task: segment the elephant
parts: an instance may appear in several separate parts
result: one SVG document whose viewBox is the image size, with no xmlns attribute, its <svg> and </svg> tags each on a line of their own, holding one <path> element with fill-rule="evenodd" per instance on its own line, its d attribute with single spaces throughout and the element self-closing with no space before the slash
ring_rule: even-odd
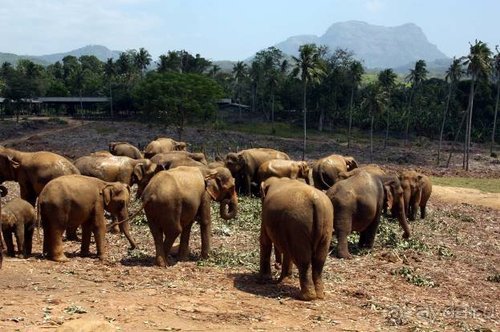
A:
<svg viewBox="0 0 500 332">
<path fill-rule="evenodd" d="M 315 187 L 322 190 L 328 190 L 332 186 L 338 181 L 338 174 L 341 172 L 345 172 L 350 171 L 358 167 L 358 164 L 354 158 L 349 156 L 345 156 L 333 154 L 332 155 L 322 158 L 314 162 L 312 168 L 312 174 Z"/>
<path fill-rule="evenodd" d="M 417 211 L 420 207 L 420 218 L 424 219 L 426 215 L 426 206 L 432 192 L 432 183 L 429 177 L 411 170 L 401 172 L 400 176 L 399 176 L 404 193 L 405 211 L 408 218 L 412 221 L 416 220 L 417 215 Z"/>
<path fill-rule="evenodd" d="M 0 184 L 4 181 L 14 181 L 19 182 L 21 198 L 27 201 L 33 206 L 35 206 L 37 196 L 48 182 L 60 176 L 74 174 L 80 174 L 79 170 L 67 159 L 55 153 L 45 151 L 33 152 L 22 152 L 17 150 L 0 147 Z"/>
<path fill-rule="evenodd" d="M 202 153 L 195 153 L 184 151 L 170 151 L 172 152 L 161 153 L 157 154 L 150 159 L 152 162 L 162 166 L 166 170 L 172 168 L 170 164 L 174 163 L 178 166 L 180 166 L 180 163 L 185 162 L 185 166 L 199 166 L 199 164 L 190 163 L 190 161 L 195 161 L 200 163 L 203 165 L 207 165 L 207 161 L 205 155 Z M 181 162 L 178 161 L 181 160 Z"/>
<path fill-rule="evenodd" d="M 143 159 L 144 157 L 139 149 L 133 145 L 127 142 L 110 142 L 109 145 L 109 152 L 114 155 L 117 156 L 125 156 L 129 157 L 133 159 Z"/>
<path fill-rule="evenodd" d="M 360 232 L 359 248 L 372 248 L 384 206 L 384 200 L 390 210 L 394 205 L 398 205 L 400 213 L 397 216 L 400 225 L 404 231 L 403 238 L 409 238 L 411 234 L 404 212 L 404 205 L 403 192 L 400 181 L 396 175 L 380 176 L 364 171 L 345 180 L 339 181 L 328 190 L 326 194 L 330 199 L 334 208 L 334 232 L 338 241 L 337 257 L 341 258 L 350 259 L 352 257 L 348 250 L 347 236 L 353 231 Z"/>
<path fill-rule="evenodd" d="M 310 168 L 307 162 L 303 161 L 286 160 L 278 159 L 275 159 L 264 162 L 259 168 L 257 174 L 257 178 L 260 183 L 271 177 L 286 177 L 292 179 L 303 179 L 308 184 L 310 184 L 310 180 L 309 175 Z"/>
<path fill-rule="evenodd" d="M 98 151 L 97 151 L 90 153 L 90 156 L 97 157 L 111 157 L 115 156 L 108 151 L 104 150 L 100 150 Z"/>
<path fill-rule="evenodd" d="M 157 169 L 157 165 L 148 159 L 133 159 L 129 157 L 123 156 L 102 157 L 89 155 L 81 157 L 75 161 L 75 165 L 82 175 L 95 177 L 108 182 L 121 182 L 130 186 L 138 184 L 137 197 L 141 195 L 143 190 L 153 175 L 157 173 L 160 169 Z"/>
<path fill-rule="evenodd" d="M 300 181 L 287 178 L 272 177 L 261 183 L 262 219 L 260 234 L 260 268 L 259 277 L 262 281 L 271 280 L 270 257 L 273 243 L 279 253 L 283 253 L 283 263 L 279 282 L 291 275 L 291 261 L 295 264 L 299 270 L 300 290 L 299 298 L 305 300 L 312 300 L 318 298 L 324 298 L 324 288 L 322 278 L 322 271 L 328 253 L 333 231 L 333 216 L 334 210 L 331 202 L 325 193 Z"/>
<path fill-rule="evenodd" d="M 4 248 L 3 243 L 3 238 L 1 232 L 0 233 L 0 269 L 2 268 L 3 258 L 3 252 Z M 6 196 L 8 193 L 8 191 L 6 187 L 2 185 L 0 185 L 0 198 Z M 0 201 L 0 214 L 1 216 L 2 209 L 1 198 Z M 1 227 L 1 217 L 0 219 L 0 229 Z"/>
<path fill-rule="evenodd" d="M 257 178 L 257 172 L 260 166 L 266 161 L 274 159 L 279 159 L 290 160 L 290 157 L 286 153 L 276 150 L 268 148 L 254 148 L 243 150 L 237 153 L 228 153 L 225 158 L 225 166 L 229 169 L 236 180 L 237 190 L 250 195 L 252 194 L 252 181 L 256 182 L 259 185 Z"/>
<path fill-rule="evenodd" d="M 1 225 L 2 231 L 7 247 L 7 254 L 12 257 L 15 256 L 14 244 L 12 234 L 14 233 L 16 239 L 18 252 L 23 255 L 24 258 L 31 256 L 32 248 L 32 240 L 34 229 L 36 222 L 36 213 L 34 207 L 26 201 L 20 198 L 14 198 L 3 206 L 1 213 Z"/>
<path fill-rule="evenodd" d="M 160 172 L 153 177 L 145 189 L 143 196 L 143 206 L 154 241 L 156 250 L 155 265 L 162 266 L 172 265 L 173 261 L 167 259 L 171 248 L 176 238 L 181 235 L 178 260 L 182 261 L 187 259 L 189 254 L 189 240 L 191 228 L 195 220 L 199 222 L 201 230 L 201 256 L 204 260 L 208 257 L 210 249 L 211 226 L 210 205 L 212 199 L 220 203 L 220 216 L 226 220 L 234 218 L 237 214 L 238 198 L 235 189 L 234 179 L 228 169 L 224 168 L 213 169 L 184 166 L 176 168 Z"/>
<path fill-rule="evenodd" d="M 75 228 L 81 225 L 82 229 L 81 256 L 88 256 L 91 236 L 91 232 L 94 234 L 97 250 L 97 255 L 100 260 L 105 259 L 106 255 L 105 239 L 106 227 L 106 221 L 104 215 L 104 209 L 120 221 L 124 221 L 124 232 L 130 243 L 134 243 L 129 234 L 128 215 L 128 207 L 130 196 L 130 187 L 120 182 L 108 182 L 92 177 L 81 175 L 66 175 L 53 180 L 47 184 L 40 194 L 38 203 L 39 215 L 43 229 L 44 238 L 43 243 L 43 252 L 50 259 L 56 261 L 64 261 L 68 260 L 63 251 L 62 233 L 68 228 Z"/>
<path fill-rule="evenodd" d="M 340 172 L 338 175 L 338 180 L 342 180 L 358 174 L 361 172 L 365 171 L 371 174 L 376 175 L 382 176 L 386 175 L 385 171 L 379 166 L 375 164 L 370 164 L 368 165 L 362 166 L 346 172 Z"/>
<path fill-rule="evenodd" d="M 159 137 L 149 143 L 146 147 L 144 151 L 144 157 L 150 159 L 155 155 L 159 153 L 163 153 L 173 151 L 185 151 L 187 146 L 186 142 L 178 142 L 170 138 Z"/>
</svg>

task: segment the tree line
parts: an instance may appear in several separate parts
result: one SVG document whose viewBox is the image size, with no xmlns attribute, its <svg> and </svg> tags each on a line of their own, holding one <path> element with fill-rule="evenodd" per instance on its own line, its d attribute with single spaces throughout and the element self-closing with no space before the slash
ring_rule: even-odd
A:
<svg viewBox="0 0 500 332">
<path fill-rule="evenodd" d="M 472 142 L 491 142 L 491 150 L 495 141 L 500 85 L 500 57 L 498 47 L 494 51 L 481 41 L 476 40 L 470 47 L 469 54 L 453 59 L 443 78 L 430 77 L 424 60 L 418 60 L 405 76 L 398 75 L 390 68 L 368 73 L 354 53 L 346 49 L 330 50 L 323 45 L 307 44 L 300 46 L 298 57 L 290 57 L 273 47 L 260 51 L 249 62 L 237 61 L 231 71 L 224 71 L 217 65 L 197 54 L 193 55 L 185 51 L 169 51 L 154 62 L 148 51 L 142 48 L 121 53 L 118 59 L 102 62 L 94 56 L 67 56 L 60 61 L 45 67 L 28 60 L 20 60 L 17 64 L 3 63 L 0 69 L 0 96 L 8 99 L 3 111 L 10 114 L 23 105 L 22 100 L 41 96 L 110 96 L 113 102 L 104 109 L 112 117 L 134 116 L 153 121 L 176 125 L 181 135 L 185 124 L 196 122 L 218 122 L 216 100 L 230 96 L 236 103 L 249 105 L 253 114 L 260 114 L 271 123 L 271 134 L 275 131 L 274 122 L 288 122 L 302 127 L 304 132 L 304 153 L 307 147 L 307 131 L 313 129 L 320 131 L 333 131 L 346 128 L 349 147 L 352 143 L 352 129 L 370 130 L 370 138 L 375 132 L 384 137 L 384 147 L 389 136 L 401 137 L 407 141 L 411 136 L 423 136 L 440 140 L 437 164 L 442 163 L 441 140 L 461 141 L 464 155 L 464 168 L 468 169 L 468 158 Z M 373 154 L 373 138 L 370 149 Z"/>
</svg>

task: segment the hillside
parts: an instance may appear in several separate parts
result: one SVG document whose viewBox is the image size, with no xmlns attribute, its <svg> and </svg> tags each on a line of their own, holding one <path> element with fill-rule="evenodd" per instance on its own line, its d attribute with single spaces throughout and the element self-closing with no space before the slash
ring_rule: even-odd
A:
<svg viewBox="0 0 500 332">
<path fill-rule="evenodd" d="M 314 43 L 327 46 L 332 50 L 339 48 L 346 48 L 354 52 L 357 58 L 362 60 L 367 68 L 394 68 L 403 67 L 407 68 L 416 61 L 420 59 L 430 62 L 441 59 L 449 58 L 438 49 L 436 45 L 430 43 L 420 27 L 412 23 L 394 27 L 388 27 L 373 25 L 358 21 L 334 23 L 322 36 L 306 35 L 291 37 L 275 46 L 285 53 L 292 55 L 297 55 L 299 46 L 306 43 Z"/>
</svg>

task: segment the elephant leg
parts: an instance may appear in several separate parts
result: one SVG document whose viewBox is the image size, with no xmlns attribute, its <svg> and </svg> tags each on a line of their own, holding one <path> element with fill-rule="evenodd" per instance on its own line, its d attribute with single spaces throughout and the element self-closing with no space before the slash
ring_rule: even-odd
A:
<svg viewBox="0 0 500 332">
<path fill-rule="evenodd" d="M 211 244 L 211 226 L 210 205 L 210 201 L 206 200 L 202 203 L 201 210 L 201 216 L 200 214 L 201 220 L 200 224 L 201 236 L 201 256 L 203 259 L 207 259 L 209 255 Z"/>
<path fill-rule="evenodd" d="M 34 189 L 28 184 L 20 184 L 20 197 L 30 203 L 33 207 L 36 207 L 36 203 L 37 195 Z"/>
<path fill-rule="evenodd" d="M 411 221 L 415 221 L 416 219 L 418 208 L 419 210 L 418 202 L 415 202 L 415 203 L 411 205 L 410 210 L 409 220 Z"/>
<path fill-rule="evenodd" d="M 106 257 L 106 225 L 103 219 L 102 224 L 101 224 L 94 227 L 94 233 L 95 245 L 97 249 L 97 256 L 101 261 L 105 259 Z"/>
<path fill-rule="evenodd" d="M 177 229 L 171 230 L 165 234 L 165 238 L 163 242 L 163 246 L 162 250 L 163 254 L 162 258 L 167 264 L 168 266 L 173 265 L 173 262 L 168 260 L 168 257 L 171 249 L 176 239 L 182 231 L 180 227 Z M 157 262 L 159 262 L 158 257 L 157 255 Z"/>
<path fill-rule="evenodd" d="M 299 298 L 303 300 L 308 301 L 312 300 L 316 298 L 316 293 L 314 284 L 312 278 L 312 271 L 310 262 L 301 262 L 297 264 L 299 272 L 300 287 L 301 291 L 300 290 Z"/>
<path fill-rule="evenodd" d="M 276 246 L 274 246 L 275 262 L 274 266 L 275 266 L 276 269 L 281 269 L 282 261 L 282 254 Z"/>
<path fill-rule="evenodd" d="M 89 256 L 89 252 L 92 230 L 91 223 L 88 221 L 81 225 L 82 229 L 81 250 L 80 255 L 83 257 L 87 257 Z"/>
<path fill-rule="evenodd" d="M 62 239 L 64 228 L 59 229 L 53 226 L 49 226 L 47 229 L 48 237 L 48 254 L 49 258 L 55 261 L 59 262 L 63 262 L 68 261 L 68 259 L 63 252 L 63 243 Z"/>
<path fill-rule="evenodd" d="M 328 255 L 330 240 L 331 242 L 331 237 L 327 236 L 319 243 L 317 247 L 317 251 L 312 255 L 312 277 L 316 293 L 317 298 L 322 299 L 324 298 L 324 284 L 322 278 L 322 273 L 325 261 Z"/>
<path fill-rule="evenodd" d="M 350 233 L 350 228 L 348 231 L 342 230 L 338 230 L 336 229 L 335 231 L 337 239 L 337 257 L 340 258 L 347 259 L 351 259 L 352 257 L 353 256 L 349 253 L 348 246 L 348 242 L 347 238 Z"/>
<path fill-rule="evenodd" d="M 24 226 L 24 250 L 23 254 L 25 258 L 27 258 L 31 256 L 32 252 L 32 242 L 34 230 L 34 225 L 28 224 Z"/>
<path fill-rule="evenodd" d="M 78 226 L 74 227 L 68 227 L 66 230 L 66 240 L 68 241 L 72 241 L 76 242 L 80 241 L 80 240 L 77 235 L 77 232 Z"/>
<path fill-rule="evenodd" d="M 24 240 L 25 236 L 24 231 L 24 224 L 18 223 L 16 225 L 15 234 L 18 252 L 19 254 L 23 254 L 24 257 L 25 249 L 25 245 Z"/>
<path fill-rule="evenodd" d="M 261 226 L 260 239 L 260 264 L 259 279 L 263 282 L 268 281 L 272 279 L 270 259 L 272 250 L 272 242 L 267 233 L 264 227 Z"/>
<path fill-rule="evenodd" d="M 13 240 L 13 236 L 11 231 L 10 230 L 8 231 L 3 231 L 3 236 L 6 244 L 7 250 L 7 255 L 11 257 L 13 257 L 15 256 L 15 252 Z"/>
<path fill-rule="evenodd" d="M 189 253 L 189 241 L 192 224 L 192 222 L 184 227 L 181 233 L 180 243 L 179 247 L 178 258 L 179 261 L 185 261 L 188 259 Z"/>
<path fill-rule="evenodd" d="M 158 266 L 165 267 L 167 264 L 167 258 L 168 252 L 166 256 L 163 248 L 164 236 L 163 230 L 154 222 L 148 218 L 148 224 L 153 237 L 156 253 L 155 264 Z"/>
<path fill-rule="evenodd" d="M 421 205 L 420 208 L 420 217 L 421 219 L 425 219 L 426 215 L 426 205 Z"/>
<path fill-rule="evenodd" d="M 281 274 L 278 280 L 278 282 L 280 282 L 292 276 L 292 266 L 291 262 L 290 255 L 286 253 L 283 253 L 283 262 L 281 270 Z"/>
<path fill-rule="evenodd" d="M 135 242 L 132 238 L 130 234 L 130 225 L 128 221 L 127 221 L 125 222 L 124 222 L 119 225 L 119 229 L 125 236 L 129 242 L 130 246 L 130 250 L 137 248 L 137 244 Z"/>
<path fill-rule="evenodd" d="M 375 219 L 366 229 L 361 232 L 360 233 L 360 238 L 358 244 L 359 248 L 373 248 L 374 244 L 374 242 L 378 227 L 380 223 L 380 215 L 378 214 Z"/>
<path fill-rule="evenodd" d="M 115 234 L 119 234 L 122 229 L 122 226 L 121 226 L 123 223 L 119 225 L 115 225 L 110 229 L 110 233 Z M 112 223 L 115 223 L 113 222 L 117 221 L 117 219 L 116 217 L 112 216 Z"/>
</svg>

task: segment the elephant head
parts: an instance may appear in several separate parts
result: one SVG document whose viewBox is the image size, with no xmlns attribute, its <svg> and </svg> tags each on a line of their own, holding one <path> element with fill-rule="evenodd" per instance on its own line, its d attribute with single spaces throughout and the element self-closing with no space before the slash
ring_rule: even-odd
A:
<svg viewBox="0 0 500 332">
<path fill-rule="evenodd" d="M 137 183 L 138 186 L 136 194 L 136 198 L 141 197 L 143 191 L 153 176 L 157 173 L 163 169 L 158 165 L 154 163 L 149 160 L 145 159 L 143 162 L 139 163 L 134 167 L 133 172 L 133 183 Z"/>
<path fill-rule="evenodd" d="M 309 173 L 311 168 L 310 167 L 307 161 L 302 161 L 300 163 L 299 161 L 299 166 L 298 177 L 301 178 L 305 179 L 307 184 L 310 184 Z"/>
<path fill-rule="evenodd" d="M 345 158 L 344 156 L 345 164 L 346 162 L 347 171 L 352 171 L 350 170 L 354 169 L 358 167 L 358 164 L 354 158 L 350 156 L 346 156 Z"/>
<path fill-rule="evenodd" d="M 225 166 L 230 170 L 232 175 L 235 176 L 241 171 L 244 166 L 245 162 L 244 158 L 243 157 L 240 153 L 235 153 L 231 152 L 226 155 L 225 162 Z"/>
<path fill-rule="evenodd" d="M 12 155 L 8 153 L 6 149 L 2 149 L 0 152 L 0 184 L 4 181 L 17 181 L 18 176 L 17 172 L 20 166 L 20 163 L 14 160 Z"/>
<path fill-rule="evenodd" d="M 0 185 L 0 197 L 3 197 L 7 195 L 8 191 L 6 187 L 2 185 Z"/>
<path fill-rule="evenodd" d="M 119 182 L 108 183 L 101 191 L 101 194 L 103 198 L 104 209 L 110 213 L 114 216 L 120 221 L 124 220 L 128 218 L 128 205 L 130 197 L 130 188 L 129 186 Z"/>
<path fill-rule="evenodd" d="M 206 190 L 212 199 L 220 203 L 220 217 L 227 220 L 234 218 L 236 216 L 238 207 L 238 199 L 235 188 L 235 182 L 229 170 L 224 167 L 220 167 L 213 169 L 207 169 L 205 172 L 205 176 Z"/>
<path fill-rule="evenodd" d="M 399 177 L 400 182 L 403 190 L 405 211 L 408 214 L 410 210 L 410 201 L 417 199 L 419 202 L 422 192 L 423 184 L 422 180 L 423 176 L 414 171 L 404 171 Z"/>
<path fill-rule="evenodd" d="M 176 151 L 186 151 L 187 145 L 185 142 L 174 142 L 173 145 L 173 150 Z"/>
<path fill-rule="evenodd" d="M 410 228 L 406 220 L 404 195 L 402 187 L 398 177 L 394 175 L 390 176 L 382 176 L 382 182 L 384 189 L 384 193 L 388 210 L 396 211 L 396 217 L 398 220 L 400 225 L 404 231 L 403 238 L 409 238 L 411 234 Z"/>
</svg>

